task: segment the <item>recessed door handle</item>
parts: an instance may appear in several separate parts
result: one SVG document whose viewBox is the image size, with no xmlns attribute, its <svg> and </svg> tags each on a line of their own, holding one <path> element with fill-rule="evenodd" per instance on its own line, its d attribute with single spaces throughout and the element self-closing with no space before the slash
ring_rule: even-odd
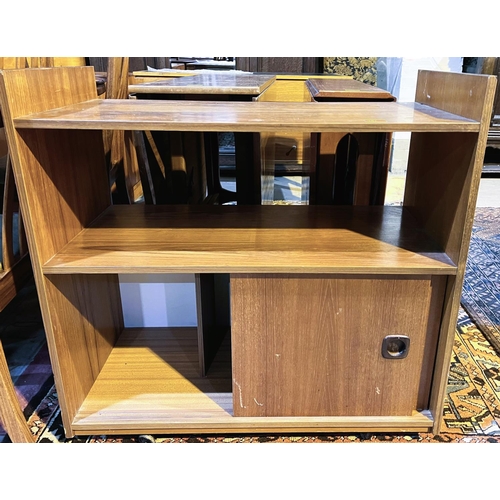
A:
<svg viewBox="0 0 500 500">
<path fill-rule="evenodd" d="M 410 345 L 410 339 L 408 336 L 400 335 L 388 335 L 383 339 L 382 346 L 382 356 L 387 359 L 402 359 L 407 357 Z"/>
</svg>

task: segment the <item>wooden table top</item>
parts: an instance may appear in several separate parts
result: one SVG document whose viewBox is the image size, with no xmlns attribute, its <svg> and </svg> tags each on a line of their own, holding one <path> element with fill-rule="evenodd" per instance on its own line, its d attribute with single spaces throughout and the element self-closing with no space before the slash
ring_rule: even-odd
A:
<svg viewBox="0 0 500 500">
<path fill-rule="evenodd" d="M 334 99 L 362 99 L 394 101 L 395 97 L 386 90 L 370 85 L 355 80 L 339 79 L 319 79 L 313 78 L 307 80 L 306 84 L 311 93 L 312 97 L 319 100 Z"/>
<path fill-rule="evenodd" d="M 275 75 L 266 75 L 244 74 L 228 72 L 216 72 L 212 73 L 206 73 L 178 78 L 174 78 L 139 84 L 129 85 L 129 92 L 131 93 L 180 94 L 220 94 L 259 95 L 276 80 Z"/>
</svg>

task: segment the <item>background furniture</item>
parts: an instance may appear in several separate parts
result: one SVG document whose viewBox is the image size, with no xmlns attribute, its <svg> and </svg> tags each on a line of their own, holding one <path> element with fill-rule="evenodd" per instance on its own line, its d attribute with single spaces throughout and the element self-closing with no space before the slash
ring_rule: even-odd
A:
<svg viewBox="0 0 500 500">
<path fill-rule="evenodd" d="M 439 431 L 453 339 L 495 86 L 495 77 L 420 71 L 414 104 L 380 102 L 338 103 L 285 103 L 277 102 L 224 103 L 96 99 L 95 76 L 90 68 L 55 68 L 49 71 L 25 70 L 3 72 L 0 79 L 0 95 L 23 211 L 66 434 L 235 432 L 380 431 Z M 240 132 L 373 132 L 412 131 L 404 207 L 360 206 L 313 206 L 111 205 L 103 152 L 102 129 Z M 187 329 L 124 329 L 119 298 L 118 273 L 231 273 L 231 330 L 203 378 L 203 360 L 212 343 L 210 332 Z"/>
<path fill-rule="evenodd" d="M 323 134 L 318 137 L 317 142 L 318 157 L 316 169 L 316 190 L 311 194 L 314 202 L 320 204 L 328 204 L 383 205 L 385 200 L 386 183 L 389 170 L 392 137 L 392 133 L 351 133 L 347 130 L 346 133 Z M 352 79 L 307 79 L 307 86 L 314 100 L 320 102 L 391 102 L 397 99 L 387 91 Z"/>
<path fill-rule="evenodd" d="M 483 174 L 496 174 L 500 173 L 500 57 L 465 57 L 463 60 L 463 72 L 467 73 L 496 75 L 497 79 L 497 87 L 492 112 L 483 169 Z"/>
<path fill-rule="evenodd" d="M 323 72 L 323 58 L 311 57 L 235 57 L 236 69 L 245 71 L 262 73 L 283 74 L 315 74 Z"/>
<path fill-rule="evenodd" d="M 20 407 L 18 398 L 14 386 L 13 386 L 1 341 L 0 342 L 0 421 L 12 442 L 23 443 L 35 442 L 35 439 L 28 427 L 26 420 Z"/>
<path fill-rule="evenodd" d="M 167 196 L 165 201 L 172 203 L 201 202 L 224 203 L 235 201 L 239 204 L 261 203 L 260 158 L 258 151 L 258 138 L 251 134 L 234 134 L 235 155 L 236 193 L 222 188 L 220 181 L 219 142 L 217 133 L 170 132 L 166 134 L 157 131 L 146 135 L 148 139 L 148 149 L 151 161 L 157 158 L 155 148 L 160 158 L 157 163 L 164 163 L 165 184 L 163 188 L 159 187 Z M 261 75 L 217 72 L 179 78 L 169 78 L 149 83 L 130 84 L 128 91 L 140 99 L 223 101 L 250 101 L 257 97 L 274 83 L 275 77 L 271 75 Z"/>
</svg>

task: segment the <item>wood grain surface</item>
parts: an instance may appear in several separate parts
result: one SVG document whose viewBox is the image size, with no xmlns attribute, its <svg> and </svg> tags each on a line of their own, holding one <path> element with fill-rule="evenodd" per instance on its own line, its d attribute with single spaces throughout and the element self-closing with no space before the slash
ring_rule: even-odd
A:
<svg viewBox="0 0 500 500">
<path fill-rule="evenodd" d="M 265 206 L 152 206 L 112 206 L 90 226 L 79 234 L 43 266 L 45 274 L 167 272 L 280 272 L 405 273 L 455 274 L 455 265 L 423 232 L 402 207 Z"/>
<path fill-rule="evenodd" d="M 432 288 L 430 279 L 424 276 L 412 278 L 362 277 L 349 279 L 327 276 L 260 275 L 231 275 L 231 294 L 234 416 L 350 416 L 411 415 L 419 406 L 421 379 L 428 379 L 433 368 L 432 353 L 429 353 L 423 378 L 424 351 Z M 409 355 L 403 359 L 387 359 L 382 356 L 382 341 L 386 335 L 407 335 L 410 339 Z M 433 324 L 432 338 L 436 338 L 439 325 Z"/>
<path fill-rule="evenodd" d="M 136 100 L 110 100 L 95 99 L 88 102 L 16 118 L 15 123 L 17 128 L 102 129 L 191 131 L 266 132 L 274 131 L 309 132 L 342 132 L 443 131 L 479 131 L 479 122 L 423 105 L 388 102 L 320 103 L 312 102 L 227 102 Z"/>
</svg>

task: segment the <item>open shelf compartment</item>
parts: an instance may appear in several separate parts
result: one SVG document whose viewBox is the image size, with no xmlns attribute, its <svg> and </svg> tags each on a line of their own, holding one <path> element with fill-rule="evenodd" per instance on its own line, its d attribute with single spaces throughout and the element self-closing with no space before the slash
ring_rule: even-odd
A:
<svg viewBox="0 0 500 500">
<path fill-rule="evenodd" d="M 165 206 L 134 205 L 109 207 L 92 225 L 81 232 L 43 266 L 44 274 L 103 273 L 117 272 L 124 273 L 186 272 L 191 273 L 272 272 L 358 273 L 456 274 L 456 265 L 425 233 L 408 210 L 402 207 L 267 206 L 217 206 L 199 205 Z"/>
<path fill-rule="evenodd" d="M 85 400 L 74 419 L 73 426 L 74 430 L 102 429 L 107 427 L 120 426 L 127 429 L 136 429 L 153 425 L 160 429 L 167 423 L 181 421 L 188 418 L 200 421 L 232 417 L 232 389 L 229 332 L 212 364 L 209 374 L 205 377 L 200 376 L 198 361 L 197 328 L 142 328 L 138 329 L 124 329 Z"/>
<path fill-rule="evenodd" d="M 223 428 L 225 432 L 235 433 L 242 432 L 305 431 L 326 432 L 336 428 L 370 431 L 375 429 L 417 431 L 429 430 L 433 422 L 429 412 L 413 412 L 411 416 L 351 417 L 233 417 L 233 402 L 229 334 L 225 339 L 212 365 L 207 377 L 199 377 L 197 369 L 196 329 L 182 328 L 144 328 L 124 330 L 90 391 L 73 420 L 72 429 L 75 434 L 85 435 L 109 432 L 126 434 L 175 432 L 182 433 L 203 433 L 216 432 Z"/>
</svg>

